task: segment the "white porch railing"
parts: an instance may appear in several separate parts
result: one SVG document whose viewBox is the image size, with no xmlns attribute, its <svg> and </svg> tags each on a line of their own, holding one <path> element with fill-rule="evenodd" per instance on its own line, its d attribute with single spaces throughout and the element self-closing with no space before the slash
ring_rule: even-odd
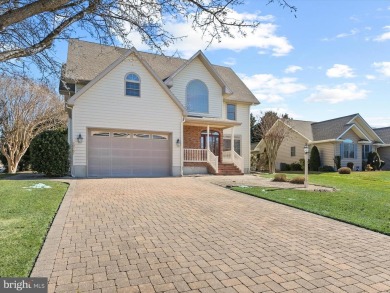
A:
<svg viewBox="0 0 390 293">
<path fill-rule="evenodd" d="M 184 149 L 184 161 L 187 162 L 207 162 L 207 150 L 205 149 Z"/>
<path fill-rule="evenodd" d="M 218 156 L 215 156 L 210 150 L 204 149 L 184 149 L 184 162 L 206 162 L 213 168 L 216 173 L 218 173 Z"/>
<path fill-rule="evenodd" d="M 216 174 L 217 172 L 218 174 L 218 156 L 215 156 L 209 149 L 207 153 L 208 156 L 207 161 L 214 170 Z"/>
<path fill-rule="evenodd" d="M 233 152 L 233 164 L 237 166 L 240 170 L 243 174 L 244 172 L 244 161 L 242 157 L 234 151 Z"/>
<path fill-rule="evenodd" d="M 231 157 L 232 152 L 230 151 L 223 151 L 222 154 L 222 162 L 225 163 L 233 163 L 232 156 Z"/>
<path fill-rule="evenodd" d="M 234 151 L 228 150 L 230 151 L 223 151 L 222 154 L 222 162 L 224 163 L 233 164 L 238 168 L 239 168 L 241 172 L 244 172 L 244 161 L 242 157 Z"/>
</svg>

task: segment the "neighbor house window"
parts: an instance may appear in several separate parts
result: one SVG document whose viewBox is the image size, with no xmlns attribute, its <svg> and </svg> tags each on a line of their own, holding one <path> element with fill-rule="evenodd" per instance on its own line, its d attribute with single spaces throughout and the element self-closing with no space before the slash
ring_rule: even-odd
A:
<svg viewBox="0 0 390 293">
<path fill-rule="evenodd" d="M 356 157 L 356 151 L 357 145 L 352 142 L 352 140 L 346 140 L 342 143 L 341 144 L 341 154 L 342 158 L 347 159 L 355 159 Z"/>
<path fill-rule="evenodd" d="M 291 147 L 290 154 L 291 152 L 291 157 L 295 157 L 296 155 L 296 147 L 294 146 L 295 147 Z"/>
<path fill-rule="evenodd" d="M 372 147 L 371 145 L 363 145 L 362 148 L 362 158 L 363 160 L 367 160 L 368 159 L 368 155 L 370 151 L 371 153 Z"/>
<path fill-rule="evenodd" d="M 140 79 L 138 75 L 134 73 L 130 73 L 126 75 L 125 84 L 125 94 L 128 96 L 133 96 L 140 97 Z"/>
<path fill-rule="evenodd" d="M 202 81 L 198 80 L 193 80 L 188 83 L 186 90 L 186 105 L 188 112 L 203 113 L 208 113 L 209 111 L 209 95 L 207 86 Z"/>
<path fill-rule="evenodd" d="M 236 120 L 236 105 L 234 104 L 227 104 L 227 119 L 232 120 Z"/>
</svg>

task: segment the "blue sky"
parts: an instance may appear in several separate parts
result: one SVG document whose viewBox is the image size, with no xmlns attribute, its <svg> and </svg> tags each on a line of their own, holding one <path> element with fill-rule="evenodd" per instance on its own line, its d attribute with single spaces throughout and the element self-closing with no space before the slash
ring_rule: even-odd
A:
<svg viewBox="0 0 390 293">
<path fill-rule="evenodd" d="M 249 33 L 245 39 L 237 35 L 235 39 L 224 38 L 221 43 L 214 43 L 204 52 L 212 63 L 232 67 L 259 99 L 262 104 L 251 109 L 256 116 L 268 109 L 289 114 L 295 119 L 319 121 L 356 113 L 360 113 L 372 126 L 379 127 L 390 126 L 390 1 L 374 0 L 290 0 L 298 9 L 296 16 L 274 4 L 266 5 L 267 0 L 257 1 L 253 0 L 231 12 L 234 17 L 245 19 L 256 19 L 261 21 L 261 25 L 253 34 Z M 167 29 L 177 36 L 188 36 L 165 51 L 168 55 L 177 52 L 183 57 L 189 57 L 198 50 L 206 49 L 206 40 L 202 40 L 199 32 L 194 32 L 188 25 L 177 20 L 167 20 L 166 25 Z M 136 34 L 131 34 L 136 49 L 144 51 L 148 49 L 139 39 Z M 60 57 L 65 61 L 65 50 L 61 48 L 58 52 Z"/>
</svg>

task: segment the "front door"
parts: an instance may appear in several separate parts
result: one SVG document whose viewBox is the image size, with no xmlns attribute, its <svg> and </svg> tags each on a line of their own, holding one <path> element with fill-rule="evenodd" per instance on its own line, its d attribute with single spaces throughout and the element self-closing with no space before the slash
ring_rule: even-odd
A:
<svg viewBox="0 0 390 293">
<path fill-rule="evenodd" d="M 220 136 L 219 132 L 215 131 L 211 131 L 209 135 L 209 148 L 211 152 L 215 155 L 220 157 Z M 203 131 L 201 134 L 201 147 L 202 149 L 206 149 L 207 135 L 207 131 Z"/>
</svg>

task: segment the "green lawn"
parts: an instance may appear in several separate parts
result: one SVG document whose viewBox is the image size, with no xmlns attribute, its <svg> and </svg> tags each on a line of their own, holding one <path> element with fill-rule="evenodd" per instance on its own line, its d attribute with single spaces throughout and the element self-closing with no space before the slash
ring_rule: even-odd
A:
<svg viewBox="0 0 390 293">
<path fill-rule="evenodd" d="M 309 174 L 309 183 L 325 186 L 334 187 L 338 190 L 335 192 L 315 192 L 256 187 L 243 188 L 238 186 L 232 189 L 238 191 L 294 207 L 321 215 L 351 223 L 368 229 L 390 235 L 390 171 L 382 171 L 380 172 L 354 172 L 349 175 L 341 175 L 337 173 L 325 173 Z M 297 176 L 297 174 L 287 174 L 288 179 Z"/>
<path fill-rule="evenodd" d="M 0 186 L 0 277 L 23 277 L 28 276 L 39 252 L 51 223 L 67 189 L 68 185 L 64 183 L 48 181 L 37 181 L 11 180 L 1 179 L 4 176 L 0 176 Z M 31 186 L 37 183 L 43 183 L 52 187 L 45 189 L 34 189 L 22 188 Z"/>
</svg>

